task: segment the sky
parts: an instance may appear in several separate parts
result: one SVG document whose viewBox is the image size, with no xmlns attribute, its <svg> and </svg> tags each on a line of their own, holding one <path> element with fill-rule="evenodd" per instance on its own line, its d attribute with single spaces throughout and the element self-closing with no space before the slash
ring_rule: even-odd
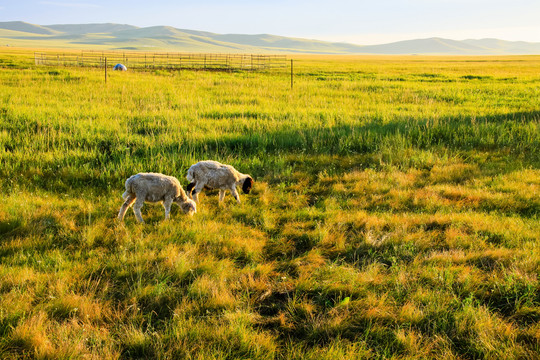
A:
<svg viewBox="0 0 540 360">
<path fill-rule="evenodd" d="M 113 0 L 0 0 L 0 21 L 22 21 L 41 25 L 64 24 L 111 23 L 127 24 L 142 27 L 164 25 L 183 29 L 200 30 L 223 34 L 237 33 L 244 34 L 267 34 L 314 39 L 336 42 L 347 42 L 361 45 L 380 44 L 403 40 L 434 37 L 441 37 L 456 40 L 490 38 L 497 38 L 502 40 L 540 42 L 540 0 L 331 0 L 222 0 Z"/>
</svg>

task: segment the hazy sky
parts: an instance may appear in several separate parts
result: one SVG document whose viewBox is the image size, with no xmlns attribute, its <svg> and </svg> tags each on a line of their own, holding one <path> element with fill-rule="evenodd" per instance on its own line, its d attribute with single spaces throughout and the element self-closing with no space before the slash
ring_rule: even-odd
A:
<svg viewBox="0 0 540 360">
<path fill-rule="evenodd" d="M 269 34 L 335 41 L 344 41 L 363 45 L 390 42 L 415 38 L 442 37 L 459 40 L 472 38 L 476 39 L 489 37 L 507 40 L 519 40 L 540 42 L 540 0 L 324 0 L 232 0 L 226 1 L 206 0 L 0 0 L 0 21 L 23 21 L 43 25 L 111 22 L 139 26 L 167 25 L 179 28 L 208 31 L 218 33 Z"/>
</svg>

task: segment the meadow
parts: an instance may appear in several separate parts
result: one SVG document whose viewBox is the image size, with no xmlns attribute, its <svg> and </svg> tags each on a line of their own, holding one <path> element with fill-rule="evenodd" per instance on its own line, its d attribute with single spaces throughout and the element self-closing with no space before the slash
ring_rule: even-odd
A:
<svg viewBox="0 0 540 360">
<path fill-rule="evenodd" d="M 291 89 L 287 72 L 220 72 L 186 71 L 111 72 L 105 84 L 102 70 L 34 66 L 31 50 L 0 50 L 0 359 L 540 359 L 540 57 L 295 56 L 295 88 Z M 196 215 L 187 218 L 174 204 L 170 221 L 163 221 L 163 207 L 149 204 L 142 207 L 146 224 L 138 224 L 130 209 L 123 224 L 116 220 L 126 177 L 138 172 L 153 171 L 177 176 L 185 187 L 188 166 L 206 158 L 231 164 L 257 181 L 239 206 L 229 194 L 219 206 L 217 191 L 203 192 Z"/>
</svg>

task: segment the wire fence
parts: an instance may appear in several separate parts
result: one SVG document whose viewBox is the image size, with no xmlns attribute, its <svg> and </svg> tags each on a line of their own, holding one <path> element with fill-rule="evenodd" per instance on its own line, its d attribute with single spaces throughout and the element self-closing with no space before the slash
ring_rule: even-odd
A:
<svg viewBox="0 0 540 360">
<path fill-rule="evenodd" d="M 288 64 L 286 56 L 282 55 L 227 54 L 183 53 L 157 53 L 127 52 L 81 51 L 83 52 L 56 53 L 34 52 L 35 65 L 56 66 L 102 67 L 106 64 L 114 67 L 118 63 L 125 65 L 129 69 L 158 69 L 171 70 L 192 69 L 228 71 L 239 70 L 267 70 L 286 67 Z"/>
</svg>

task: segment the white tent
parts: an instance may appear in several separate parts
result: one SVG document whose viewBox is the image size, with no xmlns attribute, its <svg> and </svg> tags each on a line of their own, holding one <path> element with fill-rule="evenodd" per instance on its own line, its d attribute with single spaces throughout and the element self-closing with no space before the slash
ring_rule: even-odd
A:
<svg viewBox="0 0 540 360">
<path fill-rule="evenodd" d="M 126 71 L 127 71 L 127 67 L 124 65 L 120 63 L 119 63 L 114 66 L 113 70 Z"/>
</svg>

